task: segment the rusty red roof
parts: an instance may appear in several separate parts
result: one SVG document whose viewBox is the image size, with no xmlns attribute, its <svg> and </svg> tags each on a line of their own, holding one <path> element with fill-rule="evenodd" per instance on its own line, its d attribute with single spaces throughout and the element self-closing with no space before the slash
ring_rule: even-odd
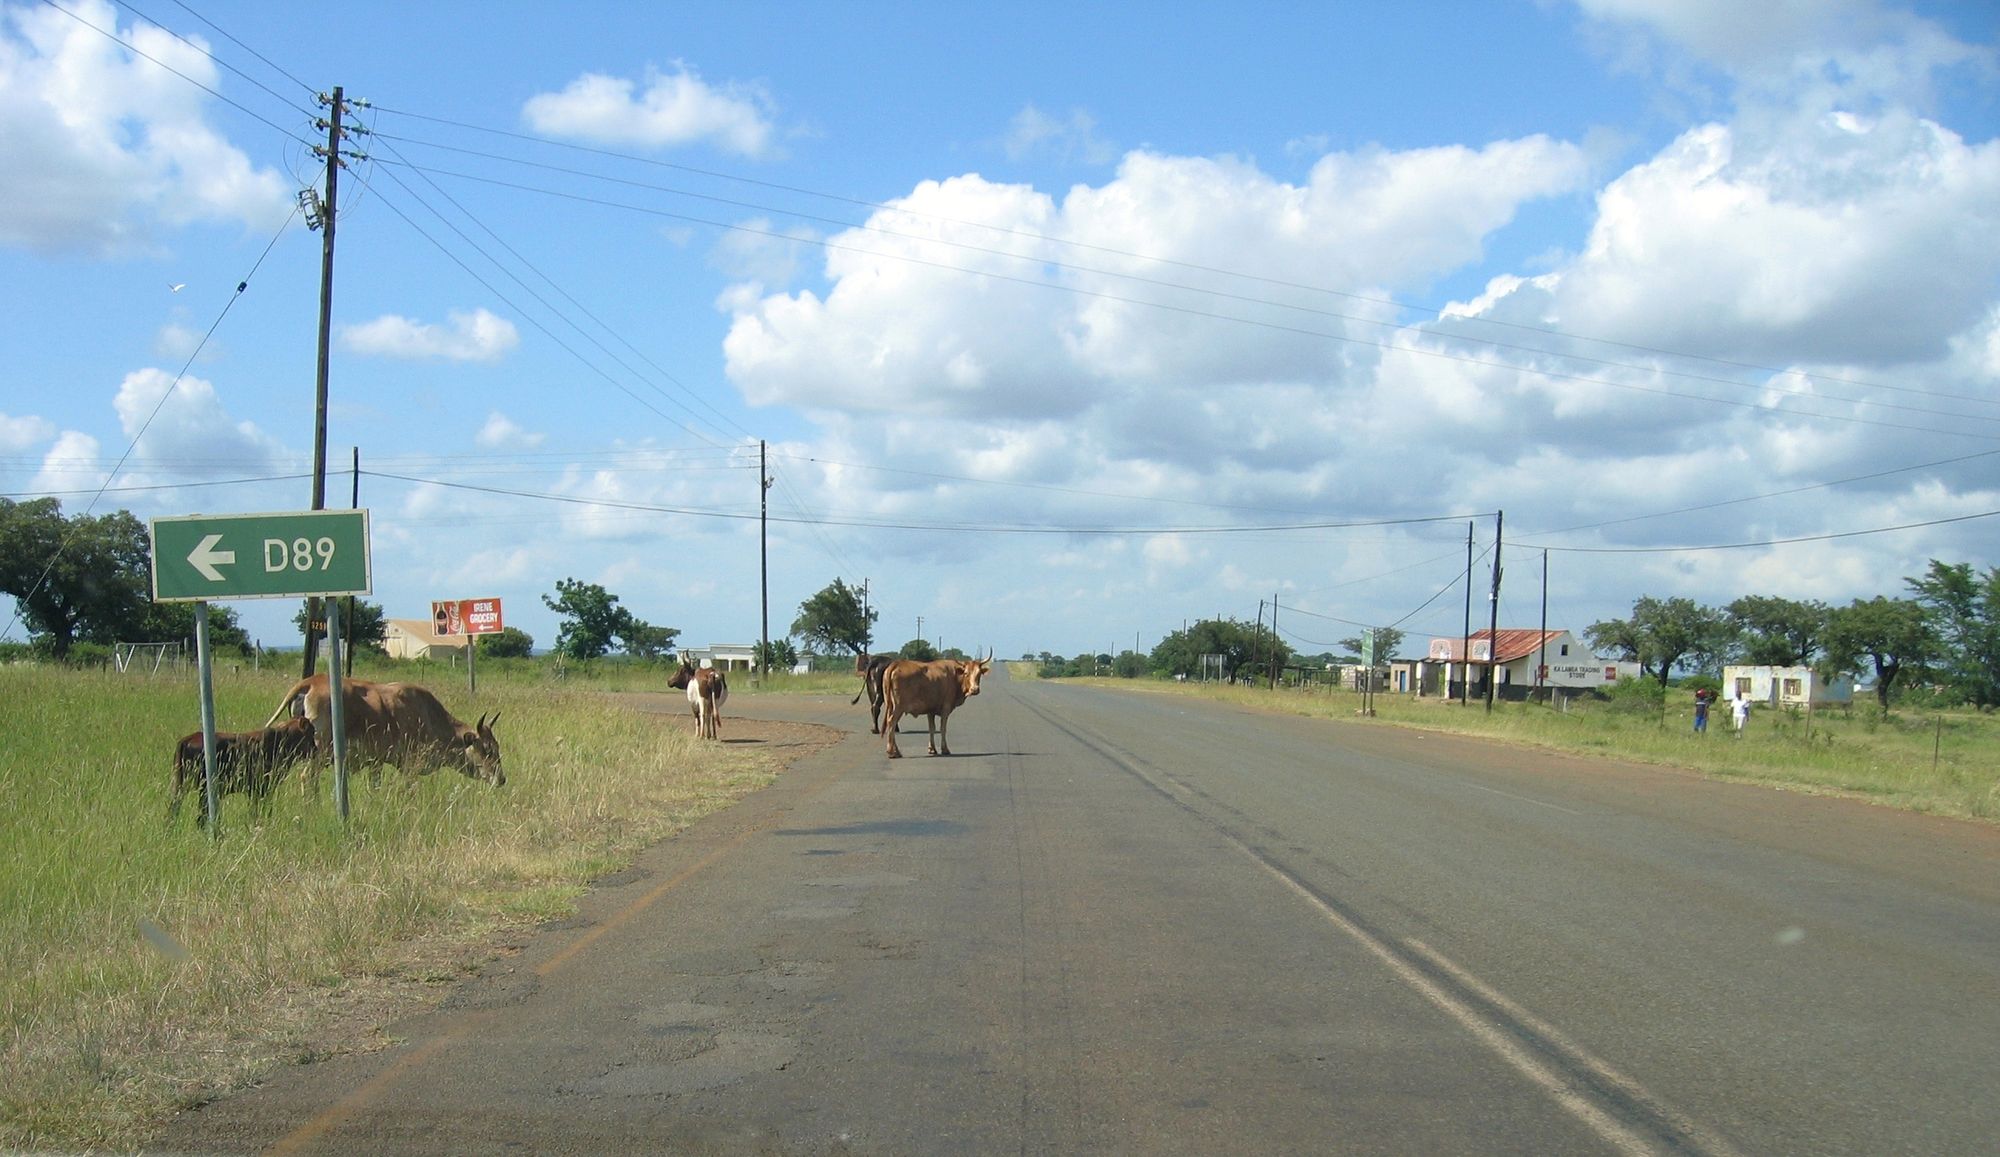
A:
<svg viewBox="0 0 2000 1157">
<path fill-rule="evenodd" d="M 1568 632 L 1562 630 L 1518 629 L 1504 628 L 1494 633 L 1482 627 L 1469 636 L 1475 653 L 1482 649 L 1475 645 L 1492 638 L 1494 642 L 1492 661 L 1502 665 L 1533 655 L 1547 642 L 1553 642 Z M 1456 662 L 1460 661 L 1460 651 L 1464 640 L 1458 637 L 1433 639 L 1430 654 L 1430 658 Z M 1478 664 L 1488 662 L 1486 658 L 1476 658 L 1471 661 Z"/>
</svg>

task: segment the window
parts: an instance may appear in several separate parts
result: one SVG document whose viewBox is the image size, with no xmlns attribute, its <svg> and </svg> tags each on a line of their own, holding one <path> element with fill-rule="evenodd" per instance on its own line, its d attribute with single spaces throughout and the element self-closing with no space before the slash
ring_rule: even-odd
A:
<svg viewBox="0 0 2000 1157">
<path fill-rule="evenodd" d="M 1799 678 L 1787 678 L 1782 681 L 1782 695 L 1789 700 L 1803 699 L 1803 680 Z"/>
</svg>

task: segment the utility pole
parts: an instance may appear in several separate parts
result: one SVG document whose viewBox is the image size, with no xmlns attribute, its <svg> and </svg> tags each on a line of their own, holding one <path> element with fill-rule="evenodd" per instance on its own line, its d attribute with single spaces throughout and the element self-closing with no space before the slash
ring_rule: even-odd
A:
<svg viewBox="0 0 2000 1157">
<path fill-rule="evenodd" d="M 1253 658 L 1261 664 L 1263 658 L 1262 632 L 1263 628 L 1264 600 L 1260 599 L 1255 633 L 1253 637 Z"/>
<path fill-rule="evenodd" d="M 870 618 L 869 595 L 869 579 L 865 576 L 862 584 L 863 606 L 863 657 L 872 654 L 872 622 Z"/>
<path fill-rule="evenodd" d="M 1544 548 L 1542 558 L 1541 610 L 1540 631 L 1540 654 L 1536 679 L 1537 700 L 1541 700 L 1547 681 L 1546 651 L 1547 637 L 1548 566 L 1548 549 Z"/>
<path fill-rule="evenodd" d="M 1465 593 L 1465 606 L 1462 641 L 1461 664 L 1464 679 L 1461 696 L 1461 704 L 1469 707 L 1470 681 L 1471 668 L 1469 646 L 1474 524 L 1469 520 L 1468 524 Z M 1447 685 L 1447 699 L 1449 690 Z"/>
<path fill-rule="evenodd" d="M 1496 511 L 1496 532 L 1494 554 L 1491 573 L 1489 636 L 1489 659 L 1486 704 L 1486 712 L 1492 711 L 1497 693 L 1498 674 L 1497 623 L 1498 603 L 1502 574 L 1502 522 L 1505 511 Z"/>
<path fill-rule="evenodd" d="M 1271 690 L 1275 691 L 1278 675 L 1277 670 L 1279 663 L 1279 643 L 1277 629 L 1278 605 L 1278 594 L 1274 592 L 1271 602 L 1271 624 L 1273 636 L 1268 686 Z"/>
<path fill-rule="evenodd" d="M 313 476 L 311 510 L 325 509 L 325 485 L 331 300 L 332 296 L 338 175 L 341 166 L 340 149 L 344 95 L 342 86 L 334 86 L 330 98 L 322 95 L 319 102 L 330 106 L 330 117 L 318 123 L 328 130 L 328 140 L 323 154 L 326 162 L 326 195 L 314 211 L 310 200 L 315 196 L 309 188 L 303 196 L 308 202 L 308 224 L 316 223 L 322 234 L 322 262 L 318 333 Z M 314 674 L 320 626 L 321 601 L 316 597 L 307 599 L 302 678 Z"/>
<path fill-rule="evenodd" d="M 768 491 L 773 481 L 768 474 L 766 459 L 766 442 L 760 439 L 760 573 L 762 617 L 760 659 L 762 680 L 768 682 L 769 674 L 768 571 L 768 533 L 767 529 Z"/>
</svg>

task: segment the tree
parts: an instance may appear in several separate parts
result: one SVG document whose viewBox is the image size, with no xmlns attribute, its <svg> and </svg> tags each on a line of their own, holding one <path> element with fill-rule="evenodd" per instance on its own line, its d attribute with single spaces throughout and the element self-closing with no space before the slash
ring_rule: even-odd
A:
<svg viewBox="0 0 2000 1157">
<path fill-rule="evenodd" d="M 1146 674 L 1148 670 L 1147 658 L 1135 651 L 1127 649 L 1118 655 L 1112 665 L 1113 673 L 1122 678 L 1137 678 Z"/>
<path fill-rule="evenodd" d="M 934 647 L 927 640 L 916 638 L 905 643 L 897 653 L 899 658 L 925 662 L 933 661 L 939 657 Z"/>
<path fill-rule="evenodd" d="M 1630 620 L 1610 620 L 1592 624 L 1585 631 L 1585 637 L 1599 653 L 1613 653 L 1626 660 L 1639 662 L 1643 674 L 1654 676 L 1664 689 L 1674 667 L 1686 659 L 1699 666 L 1716 666 L 1727 650 L 1733 634 L 1724 615 L 1684 598 L 1656 599 L 1646 595 L 1635 602 Z"/>
<path fill-rule="evenodd" d="M 1970 563 L 1946 564 L 1932 559 L 1925 577 L 1905 579 L 1924 609 L 1928 625 L 1940 649 L 1935 673 L 1953 695 L 1984 710 L 2000 704 L 2000 567 L 1989 568 L 1983 576 L 1976 573 Z"/>
<path fill-rule="evenodd" d="M 859 593 L 837 578 L 831 584 L 800 604 L 800 613 L 791 626 L 789 635 L 804 641 L 813 649 L 828 653 L 846 650 L 858 655 L 866 654 L 878 614 L 873 608 L 865 607 Z"/>
<path fill-rule="evenodd" d="M 125 641 L 164 642 L 187 641 L 192 655 L 196 630 L 196 612 L 194 602 L 158 602 L 148 604 L 138 635 Z M 235 609 L 211 604 L 209 616 L 209 637 L 212 655 L 233 654 L 246 658 L 254 652 L 254 644 L 240 624 Z"/>
<path fill-rule="evenodd" d="M 150 537 L 146 527 L 126 510 L 95 517 L 81 515 L 65 520 L 57 500 L 50 498 L 21 503 L 0 498 L 0 592 L 16 598 L 23 622 L 56 659 L 64 658 L 77 640 L 106 644 L 135 640 L 142 633 L 150 597 Z"/>
<path fill-rule="evenodd" d="M 476 644 L 481 655 L 496 658 L 526 658 L 531 656 L 534 642 L 533 637 L 518 628 L 505 627 L 499 632 L 478 636 Z"/>
<path fill-rule="evenodd" d="M 1933 659 L 1937 645 L 1927 622 L 1923 606 L 1915 601 L 1878 596 L 1866 601 L 1857 599 L 1847 607 L 1830 610 L 1824 641 L 1825 665 L 1829 673 L 1853 670 L 1864 655 L 1872 660 L 1876 677 L 1876 694 L 1883 711 L 1888 709 L 1893 685 L 1904 671 L 1920 670 Z"/>
<path fill-rule="evenodd" d="M 1154 669 L 1181 675 L 1200 675 L 1202 655 L 1222 654 L 1224 676 L 1233 683 L 1247 667 L 1260 672 L 1274 657 L 1280 666 L 1290 661 L 1290 649 L 1280 640 L 1274 640 L 1269 631 L 1235 619 L 1200 620 L 1183 630 L 1171 633 L 1151 651 L 1151 664 Z"/>
<path fill-rule="evenodd" d="M 1394 628 L 1375 628 L 1374 661 L 1378 664 L 1386 663 L 1394 658 L 1405 639 L 1405 633 Z M 1337 645 L 1345 649 L 1348 654 L 1358 656 L 1362 653 L 1362 637 L 1356 636 L 1337 641 Z M 1331 660 L 1328 655 L 1321 658 Z"/>
<path fill-rule="evenodd" d="M 767 644 L 761 642 L 755 645 L 756 662 L 760 667 L 768 669 L 789 670 L 798 663 L 798 651 L 789 638 L 773 639 Z"/>
<path fill-rule="evenodd" d="M 386 654 L 387 619 L 383 607 L 358 598 L 350 599 L 342 598 L 339 610 L 344 646 L 350 646 L 378 654 Z M 307 603 L 303 603 L 294 618 L 295 628 L 303 638 L 307 623 Z M 324 637 L 324 624 L 314 635 Z M 327 600 L 322 600 L 322 610 Z"/>
<path fill-rule="evenodd" d="M 615 649 L 640 659 L 657 660 L 672 652 L 679 632 L 677 628 L 657 627 L 636 617 L 602 586 L 567 577 L 557 583 L 557 597 L 542 596 L 545 606 L 563 615 L 555 649 L 558 654 L 581 661 L 598 658 Z"/>
<path fill-rule="evenodd" d="M 1743 662 L 1756 665 L 1779 666 L 1807 665 L 1823 646 L 1830 610 L 1826 604 L 1816 601 L 1795 601 L 1776 597 L 1746 596 L 1732 601 L 1725 609 L 1729 620 L 1743 644 L 1740 656 Z"/>
</svg>

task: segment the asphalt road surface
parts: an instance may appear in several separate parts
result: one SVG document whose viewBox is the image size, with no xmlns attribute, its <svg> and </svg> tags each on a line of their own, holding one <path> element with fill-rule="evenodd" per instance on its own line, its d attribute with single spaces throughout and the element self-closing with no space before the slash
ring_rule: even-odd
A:
<svg viewBox="0 0 2000 1157">
<path fill-rule="evenodd" d="M 930 758 L 906 729 L 903 760 L 887 761 L 860 708 L 840 700 L 738 696 L 733 714 L 829 723 L 854 733 L 743 802 L 664 844 L 589 896 L 581 913 L 467 983 L 439 1010 L 396 1026 L 399 1047 L 280 1071 L 260 1088 L 181 1115 L 160 1151 L 350 1154 L 529 1153 L 1992 1154 L 2000 1137 L 2000 829 L 1371 724 L 1335 724 L 1231 710 L 1184 699 L 1006 680 L 999 671 L 951 723 L 953 758 Z M 753 725 L 725 723 L 725 740 L 755 741 Z"/>
</svg>

